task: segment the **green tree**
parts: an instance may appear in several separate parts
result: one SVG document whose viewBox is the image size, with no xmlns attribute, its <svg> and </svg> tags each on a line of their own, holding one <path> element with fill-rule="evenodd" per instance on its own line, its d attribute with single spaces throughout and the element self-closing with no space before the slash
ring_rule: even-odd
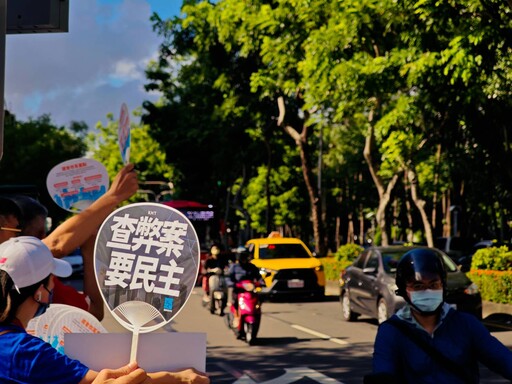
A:
<svg viewBox="0 0 512 384">
<path fill-rule="evenodd" d="M 57 206 L 47 192 L 46 181 L 47 175 L 53 167 L 64 161 L 85 156 L 86 144 L 70 130 L 62 126 L 58 126 L 52 123 L 50 115 L 43 115 L 37 118 L 26 121 L 18 121 L 14 115 L 6 112 L 4 132 L 4 154 L 0 166 L 0 185 L 33 185 L 37 188 L 41 202 L 48 208 L 50 216 L 55 224 L 59 223 L 69 214 Z"/>
<path fill-rule="evenodd" d="M 177 183 L 179 179 L 171 165 L 167 163 L 166 156 L 159 143 L 152 138 L 149 134 L 149 127 L 146 125 L 138 125 L 131 122 L 131 131 L 130 162 L 135 164 L 137 170 L 139 181 L 160 181 Z M 119 172 L 123 165 L 119 147 L 118 136 L 118 131 L 119 121 L 114 119 L 111 113 L 107 115 L 107 124 L 105 127 L 99 122 L 96 128 L 97 132 L 90 132 L 87 137 L 87 142 L 89 150 L 93 158 L 104 164 L 111 179 Z"/>
</svg>

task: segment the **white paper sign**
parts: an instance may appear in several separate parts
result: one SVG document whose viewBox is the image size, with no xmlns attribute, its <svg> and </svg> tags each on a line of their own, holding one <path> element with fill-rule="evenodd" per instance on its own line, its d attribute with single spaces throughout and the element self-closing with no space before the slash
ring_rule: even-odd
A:
<svg viewBox="0 0 512 384">
<path fill-rule="evenodd" d="M 109 177 L 106 169 L 102 163 L 92 159 L 82 158 L 78 158 L 63 162 L 52 168 L 49 173 L 46 180 L 48 192 L 56 204 L 67 211 L 74 212 L 79 212 L 85 209 L 106 192 L 109 186 Z"/>
<path fill-rule="evenodd" d="M 140 335 L 139 348 L 137 360 L 138 365 L 150 373 L 163 370 L 172 371 L 192 367 L 202 372 L 206 372 L 206 333 L 198 333 L 156 332 L 158 333 L 148 333 Z M 93 370 L 100 370 L 104 368 L 115 368 L 126 365 L 129 361 L 131 337 L 130 333 L 109 333 L 105 334 L 65 334 L 65 352 L 69 357 L 79 360 Z"/>
</svg>

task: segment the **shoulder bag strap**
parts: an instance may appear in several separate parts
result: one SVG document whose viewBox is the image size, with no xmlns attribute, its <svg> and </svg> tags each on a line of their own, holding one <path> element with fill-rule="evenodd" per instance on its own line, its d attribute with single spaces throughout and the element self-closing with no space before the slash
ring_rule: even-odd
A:
<svg viewBox="0 0 512 384">
<path fill-rule="evenodd" d="M 447 357 L 434 347 L 427 342 L 419 335 L 415 332 L 406 324 L 402 321 L 395 318 L 391 318 L 386 321 L 391 324 L 401 331 L 406 336 L 421 348 L 431 357 L 444 368 L 462 378 L 465 383 L 472 384 L 475 383 L 464 367 Z"/>
</svg>

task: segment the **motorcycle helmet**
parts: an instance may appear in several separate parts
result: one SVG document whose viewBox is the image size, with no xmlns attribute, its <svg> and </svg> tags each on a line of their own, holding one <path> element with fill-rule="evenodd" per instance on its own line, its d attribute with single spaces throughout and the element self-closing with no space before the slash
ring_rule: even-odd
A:
<svg viewBox="0 0 512 384">
<path fill-rule="evenodd" d="M 396 281 L 397 289 L 396 294 L 402 297 L 411 305 L 420 312 L 427 314 L 412 304 L 406 290 L 406 285 L 408 282 L 419 281 L 426 279 L 435 279 L 439 277 L 442 283 L 443 291 L 443 302 L 446 289 L 446 278 L 447 276 L 441 256 L 434 250 L 426 248 L 419 248 L 408 251 L 403 255 L 398 263 L 396 271 Z"/>
<path fill-rule="evenodd" d="M 249 261 L 251 257 L 251 255 L 248 249 L 244 247 L 238 247 L 236 250 L 236 259 L 239 263 L 243 263 Z"/>
</svg>

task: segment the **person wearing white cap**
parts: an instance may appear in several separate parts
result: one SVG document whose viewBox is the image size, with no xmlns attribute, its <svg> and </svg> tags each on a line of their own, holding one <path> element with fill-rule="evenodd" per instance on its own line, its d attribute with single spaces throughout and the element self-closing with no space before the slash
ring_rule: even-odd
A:
<svg viewBox="0 0 512 384">
<path fill-rule="evenodd" d="M 92 384 L 113 383 L 124 383 L 128 384 L 141 383 L 146 374 L 132 366 L 121 368 L 122 372 L 114 376 L 112 370 L 103 370 L 100 375 L 80 362 L 60 353 L 49 344 L 34 336 L 27 334 L 25 329 L 31 319 L 45 312 L 52 300 L 53 276 L 66 277 L 72 273 L 71 266 L 66 261 L 55 259 L 46 245 L 39 239 L 29 236 L 23 236 L 10 239 L 0 245 L 0 383 L 12 383 Z M 210 379 L 205 375 L 190 368 L 185 371 L 146 373 L 153 383 L 185 383 L 208 384 Z M 116 379 L 120 375 L 125 377 Z"/>
</svg>

